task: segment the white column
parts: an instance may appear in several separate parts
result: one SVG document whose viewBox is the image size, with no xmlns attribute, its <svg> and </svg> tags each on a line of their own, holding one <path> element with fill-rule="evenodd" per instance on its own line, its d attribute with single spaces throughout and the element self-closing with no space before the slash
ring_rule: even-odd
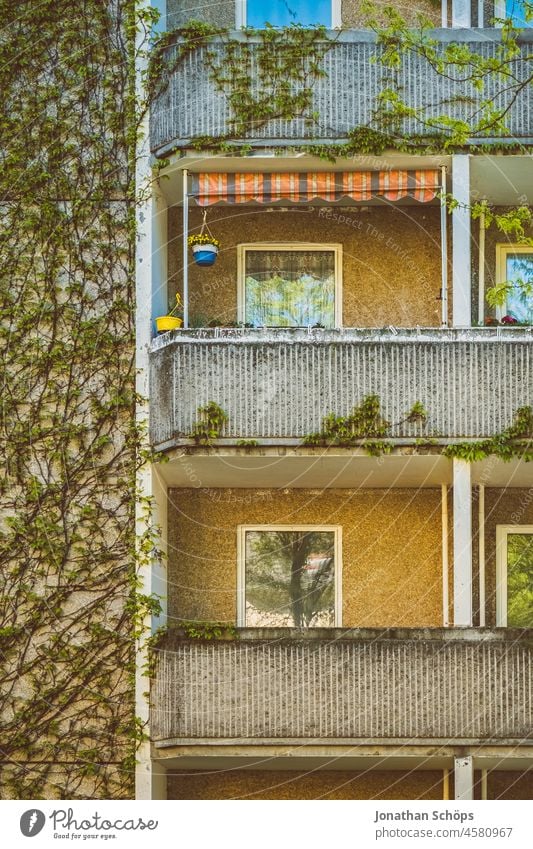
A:
<svg viewBox="0 0 533 849">
<path fill-rule="evenodd" d="M 457 154 L 452 157 L 452 195 L 458 206 L 452 210 L 452 231 L 453 245 L 452 256 L 453 268 L 452 273 L 453 327 L 471 327 L 471 226 L 470 203 L 470 156 L 465 154 Z"/>
<path fill-rule="evenodd" d="M 160 226 L 162 221 L 159 217 L 156 199 L 153 194 L 146 200 L 138 203 L 136 209 L 136 225 L 137 231 L 136 254 L 136 386 L 138 397 L 136 412 L 136 422 L 146 435 L 144 447 L 148 447 L 149 387 L 149 350 L 152 332 L 152 304 L 154 296 L 154 274 L 159 280 L 157 268 L 162 255 L 157 248 L 167 229 Z M 154 794 L 167 793 L 163 770 L 152 763 L 150 741 L 144 741 L 137 751 L 136 780 L 136 799 L 152 799 Z M 138 496 L 136 503 L 135 527 L 137 550 L 141 552 L 140 544 L 154 519 L 147 514 L 145 499 L 151 499 L 154 495 L 153 469 L 149 463 L 145 463 L 138 471 L 136 481 Z M 149 681 L 143 673 L 147 662 L 146 640 L 141 639 L 136 647 L 135 711 L 143 725 L 145 733 L 149 732 L 149 703 L 146 694 Z M 148 117 L 146 116 L 142 126 L 137 151 L 136 180 L 138 197 L 151 182 L 151 172 L 148 136 Z M 142 30 L 138 35 L 136 69 L 136 92 L 139 98 L 143 97 L 143 75 L 147 68 L 147 58 L 142 53 L 144 36 Z M 144 562 L 138 571 L 139 592 L 149 595 L 154 591 L 154 571 L 152 562 Z M 157 623 L 152 621 L 152 616 L 147 614 L 144 624 L 148 636 Z M 141 0 L 138 6 L 149 5 L 148 0 Z M 154 247 L 156 255 L 154 263 Z"/>
<path fill-rule="evenodd" d="M 473 787 L 474 785 L 474 773 L 473 758 L 469 756 L 465 757 L 455 758 L 454 767 L 455 800 L 473 801 L 474 795 Z"/>
<path fill-rule="evenodd" d="M 471 27 L 471 0 L 452 0 L 452 27 L 459 28 L 467 28 Z"/>
<path fill-rule="evenodd" d="M 168 253 L 167 204 L 165 199 L 158 188 L 154 186 L 151 205 L 152 227 L 151 262 L 151 299 L 152 319 L 167 314 L 169 310 L 167 281 L 168 275 Z"/>
<path fill-rule="evenodd" d="M 454 580 L 454 626 L 465 627 L 471 627 L 473 622 L 472 587 L 472 501 L 471 464 L 463 460 L 453 459 L 453 558 Z"/>
</svg>

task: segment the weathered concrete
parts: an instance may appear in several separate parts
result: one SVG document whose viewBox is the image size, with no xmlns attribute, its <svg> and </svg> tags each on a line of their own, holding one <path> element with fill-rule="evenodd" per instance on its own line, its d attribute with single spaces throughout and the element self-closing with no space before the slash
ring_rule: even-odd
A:
<svg viewBox="0 0 533 849">
<path fill-rule="evenodd" d="M 169 647 L 158 651 L 156 676 L 152 689 L 152 738 L 174 744 L 180 739 L 275 740 L 293 741 L 298 739 L 347 740 L 463 741 L 506 742 L 533 738 L 533 705 L 529 697 L 533 672 L 531 639 L 523 639 L 518 631 L 465 631 L 461 638 L 447 639 L 447 632 L 422 632 L 418 638 L 388 639 L 388 632 L 374 631 L 372 637 L 361 638 L 361 633 L 332 631 L 327 640 L 319 639 L 280 639 L 275 631 L 268 641 L 251 639 L 247 631 L 240 640 L 209 643 L 169 641 Z"/>
<path fill-rule="evenodd" d="M 221 436 L 242 439 L 301 437 L 320 430 L 323 417 L 330 412 L 345 416 L 370 393 L 380 396 L 384 417 L 394 425 L 391 435 L 398 437 L 486 437 L 500 432 L 511 424 L 516 409 L 533 403 L 532 359 L 533 347 L 530 330 L 415 331 L 402 333 L 354 330 L 324 331 L 286 330 L 236 330 L 219 331 L 182 331 L 155 340 L 151 357 L 151 440 L 154 445 L 170 445 L 191 434 L 199 406 L 215 400 L 230 416 Z M 404 421 L 416 400 L 425 405 L 429 417 L 425 426 Z"/>
<path fill-rule="evenodd" d="M 266 125 L 257 127 L 247 136 L 247 140 L 274 144 L 308 139 L 329 141 L 346 138 L 351 129 L 362 126 L 376 126 L 374 114 L 379 93 L 391 85 L 390 72 L 379 60 L 383 49 L 376 44 L 373 32 L 352 30 L 342 33 L 321 62 L 326 75 L 313 83 L 313 103 L 309 112 L 319 112 L 318 121 L 310 124 L 303 119 L 273 120 Z M 154 154 L 163 155 L 175 146 L 185 146 L 195 137 L 222 136 L 230 132 L 230 110 L 225 93 L 217 91 L 210 78 L 205 56 L 205 48 L 200 48 L 189 55 L 170 76 L 169 85 L 153 104 L 151 112 L 151 147 Z M 399 69 L 393 72 L 395 89 L 401 93 L 406 103 L 428 117 L 447 115 L 472 125 L 478 112 L 480 99 L 497 98 L 499 104 L 510 106 L 506 121 L 509 136 L 522 138 L 531 136 L 532 87 L 525 87 L 512 103 L 513 90 L 501 95 L 501 80 L 488 78 L 482 95 L 468 82 L 454 81 L 436 73 L 423 58 L 406 52 Z M 486 59 L 496 57 L 500 36 L 496 30 L 478 30 L 474 41 L 470 30 L 434 30 L 443 45 L 452 41 L 465 42 L 472 51 Z M 415 118 L 406 118 L 402 130 L 404 135 L 415 136 L 421 133 L 424 125 Z M 224 61 L 224 45 L 215 43 L 208 47 Z M 524 57 L 530 53 L 529 35 L 526 30 L 521 47 Z M 518 59 L 514 70 L 518 75 L 527 73 L 527 63 Z M 167 57 L 172 63 L 177 47 L 168 48 Z"/>
</svg>

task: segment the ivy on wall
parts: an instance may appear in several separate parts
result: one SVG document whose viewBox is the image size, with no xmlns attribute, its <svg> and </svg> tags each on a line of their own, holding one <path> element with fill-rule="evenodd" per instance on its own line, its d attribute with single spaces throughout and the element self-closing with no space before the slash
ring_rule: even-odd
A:
<svg viewBox="0 0 533 849">
<path fill-rule="evenodd" d="M 1 793 L 3 797 L 127 798 L 132 796 L 136 744 L 141 733 L 133 705 L 134 644 L 143 615 L 157 603 L 139 594 L 135 574 L 134 539 L 135 478 L 140 437 L 134 424 L 134 341 L 135 153 L 137 118 L 133 84 L 133 39 L 137 28 L 147 24 L 136 17 L 134 0 L 80 0 L 75 8 L 65 0 L 21 4 L 0 0 L 3 36 L 0 41 L 1 207 L 0 347 L 2 359 L 0 446 L 5 473 L 0 484 L 1 511 L 0 640 L 3 685 L 0 700 Z M 154 544 L 149 534 L 140 542 L 141 556 L 149 556 Z"/>
</svg>

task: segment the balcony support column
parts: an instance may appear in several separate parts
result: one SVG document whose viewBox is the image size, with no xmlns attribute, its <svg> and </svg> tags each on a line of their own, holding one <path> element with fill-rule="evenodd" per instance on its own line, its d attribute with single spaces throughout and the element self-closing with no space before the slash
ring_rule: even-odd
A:
<svg viewBox="0 0 533 849">
<path fill-rule="evenodd" d="M 465 154 L 458 154 L 453 156 L 452 171 L 452 195 L 458 206 L 452 210 L 452 227 L 453 247 L 452 254 L 453 270 L 452 275 L 453 297 L 453 327 L 471 327 L 471 225 L 470 202 L 470 156 Z"/>
<path fill-rule="evenodd" d="M 471 0 L 452 0 L 452 28 L 471 28 Z"/>
<path fill-rule="evenodd" d="M 455 758 L 454 763 L 455 800 L 471 801 L 474 797 L 473 786 L 474 788 L 474 773 L 473 758 L 470 756 Z"/>
<path fill-rule="evenodd" d="M 471 464 L 463 460 L 453 459 L 453 550 L 454 594 L 453 604 L 454 612 L 454 626 L 465 627 L 472 627 L 473 620 L 472 587 L 472 501 Z"/>
</svg>

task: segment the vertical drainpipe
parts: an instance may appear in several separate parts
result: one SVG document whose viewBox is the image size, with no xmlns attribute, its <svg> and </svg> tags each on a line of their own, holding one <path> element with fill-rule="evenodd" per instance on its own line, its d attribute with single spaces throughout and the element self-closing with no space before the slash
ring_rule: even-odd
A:
<svg viewBox="0 0 533 849">
<path fill-rule="evenodd" d="M 449 556 L 448 533 L 448 491 L 447 484 L 441 484 L 441 506 L 442 548 L 442 596 L 443 618 L 443 627 L 449 627 Z"/>
<path fill-rule="evenodd" d="M 188 328 L 189 324 L 189 294 L 188 271 L 188 227 L 189 210 L 188 187 L 188 169 L 184 168 L 182 173 L 183 179 L 183 272 L 183 324 L 184 328 Z"/>
<path fill-rule="evenodd" d="M 481 212 L 479 220 L 479 261 L 478 278 L 478 322 L 483 326 L 485 310 L 485 215 Z"/>
<path fill-rule="evenodd" d="M 446 179 L 446 167 L 442 165 L 441 172 L 441 201 L 440 212 L 441 234 L 441 323 L 443 327 L 448 327 L 448 256 L 447 233 L 447 221 L 446 190 L 447 186 Z"/>
<path fill-rule="evenodd" d="M 480 627 L 486 626 L 486 588 L 485 565 L 485 486 L 480 484 L 479 486 L 478 511 L 478 547 L 479 569 L 479 623 Z"/>
<path fill-rule="evenodd" d="M 441 24 L 442 28 L 448 28 L 448 0 L 441 0 Z"/>
</svg>

